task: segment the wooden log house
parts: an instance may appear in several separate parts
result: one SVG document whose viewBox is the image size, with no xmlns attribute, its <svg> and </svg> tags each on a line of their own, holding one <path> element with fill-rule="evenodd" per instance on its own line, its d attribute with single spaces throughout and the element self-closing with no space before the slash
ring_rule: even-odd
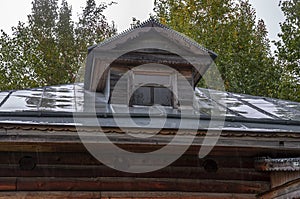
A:
<svg viewBox="0 0 300 199">
<path fill-rule="evenodd" d="M 90 48 L 83 82 L 78 83 L 23 90 L 4 91 L 0 93 L 0 198 L 101 198 L 105 199 L 122 198 L 141 198 L 145 199 L 160 198 L 212 199 L 239 198 L 245 199 L 256 198 L 300 198 L 300 104 L 295 102 L 225 92 L 196 87 L 217 55 L 211 51 L 204 48 L 187 37 L 161 24 L 152 18 L 140 25 Z M 141 154 L 158 150 L 169 144 L 175 134 L 179 136 L 194 135 L 193 141 L 184 153 L 173 162 L 158 170 L 138 173 L 121 171 L 134 164 L 111 153 L 107 142 L 100 143 L 104 153 L 108 153 L 108 161 L 115 163 L 115 168 L 106 165 L 87 149 L 79 135 L 78 130 L 84 133 L 89 143 L 99 142 L 95 135 L 100 132 L 108 137 L 111 142 L 124 150 Z M 147 135 L 156 129 L 148 126 L 151 107 L 158 104 L 167 110 L 162 114 L 153 113 L 154 121 L 159 121 L 163 115 L 166 119 L 165 124 L 155 135 L 148 139 L 131 136 L 127 133 Z M 220 136 L 210 152 L 205 157 L 199 158 L 199 152 L 209 131 L 220 131 Z M 223 126 L 211 128 L 209 123 L 217 118 L 210 115 L 215 107 L 223 111 L 224 122 Z M 183 112 L 201 117 L 189 116 L 189 120 L 200 123 L 195 130 L 186 125 L 179 126 Z M 116 116 L 126 121 L 127 117 L 132 117 L 133 121 L 141 126 L 126 124 L 126 132 L 115 120 Z M 142 166 L 153 166 L 153 162 L 143 159 L 134 163 Z M 101 127 L 90 125 L 86 125 L 95 118 Z M 176 152 L 168 151 L 163 157 L 175 156 Z M 212 97 L 212 93 L 221 96 L 218 101 Z M 129 115 L 123 113 L 124 108 L 129 111 Z M 83 117 L 87 123 L 79 123 Z M 182 83 L 184 78 L 188 84 Z M 179 127 L 185 130 L 178 131 Z"/>
</svg>

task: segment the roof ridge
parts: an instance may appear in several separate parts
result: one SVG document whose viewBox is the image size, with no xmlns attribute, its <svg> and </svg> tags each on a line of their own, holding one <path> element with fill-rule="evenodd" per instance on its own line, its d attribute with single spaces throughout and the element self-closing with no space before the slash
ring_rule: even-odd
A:
<svg viewBox="0 0 300 199">
<path fill-rule="evenodd" d="M 137 26 L 128 28 L 129 29 L 124 30 L 120 33 L 108 38 L 101 42 L 96 45 L 98 46 L 102 46 L 119 38 L 122 36 L 123 36 L 130 33 L 131 32 L 137 29 L 145 27 L 146 25 L 150 23 L 154 23 L 160 27 L 163 28 L 170 29 L 170 28 L 162 24 L 152 17 L 150 17 L 150 18 L 142 22 Z"/>
<path fill-rule="evenodd" d="M 97 46 L 100 47 L 105 45 L 111 42 L 116 40 L 121 37 L 132 32 L 137 29 L 147 27 L 147 25 L 152 23 L 152 27 L 154 27 L 153 24 L 154 24 L 158 27 L 162 28 L 171 32 L 179 37 L 188 43 L 195 46 L 200 49 L 209 53 L 213 58 L 214 60 L 217 56 L 218 55 L 214 52 L 202 46 L 193 39 L 188 36 L 181 33 L 161 23 L 155 18 L 150 16 L 150 18 L 142 22 L 137 26 L 128 28 L 120 33 L 113 36 L 101 42 L 95 46 L 93 47 L 94 46 L 90 47 L 93 48 Z"/>
</svg>

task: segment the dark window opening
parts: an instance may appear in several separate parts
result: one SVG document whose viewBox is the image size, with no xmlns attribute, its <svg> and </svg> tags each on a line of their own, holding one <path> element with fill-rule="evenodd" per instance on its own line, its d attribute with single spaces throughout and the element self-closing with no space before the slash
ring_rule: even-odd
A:
<svg viewBox="0 0 300 199">
<path fill-rule="evenodd" d="M 157 104 L 164 106 L 173 106 L 173 95 L 172 91 L 165 87 L 144 86 L 143 86 L 135 90 L 130 99 L 130 106 L 136 105 L 147 106 L 151 106 Z"/>
</svg>

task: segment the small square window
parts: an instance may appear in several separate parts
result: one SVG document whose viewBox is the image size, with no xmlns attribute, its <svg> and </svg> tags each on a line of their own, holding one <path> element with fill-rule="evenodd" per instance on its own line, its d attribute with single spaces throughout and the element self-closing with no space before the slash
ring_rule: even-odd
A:
<svg viewBox="0 0 300 199">
<path fill-rule="evenodd" d="M 161 70 L 157 72 L 139 70 L 132 73 L 132 81 L 131 87 L 132 91 L 134 91 L 130 97 L 130 106 L 136 105 L 145 106 L 159 105 L 166 106 L 174 106 L 174 101 L 173 86 L 175 77 L 173 71 L 168 70 L 164 71 Z"/>
<path fill-rule="evenodd" d="M 164 106 L 173 106 L 173 94 L 171 90 L 165 87 L 144 86 L 143 86 L 135 90 L 130 99 L 130 106 L 136 105 L 147 106 L 151 106 L 157 104 Z"/>
</svg>

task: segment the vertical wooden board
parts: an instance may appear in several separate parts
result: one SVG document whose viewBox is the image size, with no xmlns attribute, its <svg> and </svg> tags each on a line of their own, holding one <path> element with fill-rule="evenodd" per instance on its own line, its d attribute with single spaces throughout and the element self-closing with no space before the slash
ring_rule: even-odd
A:
<svg viewBox="0 0 300 199">
<path fill-rule="evenodd" d="M 300 179 L 300 171 L 292 172 L 286 172 L 283 171 L 279 172 L 271 172 L 270 177 L 271 175 L 271 188 L 274 188 L 282 185 L 288 182 L 292 181 L 296 179 Z M 300 190 L 300 187 L 299 188 Z"/>
<path fill-rule="evenodd" d="M 91 80 L 91 91 L 104 91 L 102 90 L 101 89 L 105 88 L 105 82 L 107 78 L 108 77 L 106 77 L 108 73 L 106 68 L 107 62 L 102 60 L 96 59 L 94 61 L 94 65 L 92 69 Z M 101 90 L 98 90 L 96 89 L 100 89 Z"/>
</svg>

